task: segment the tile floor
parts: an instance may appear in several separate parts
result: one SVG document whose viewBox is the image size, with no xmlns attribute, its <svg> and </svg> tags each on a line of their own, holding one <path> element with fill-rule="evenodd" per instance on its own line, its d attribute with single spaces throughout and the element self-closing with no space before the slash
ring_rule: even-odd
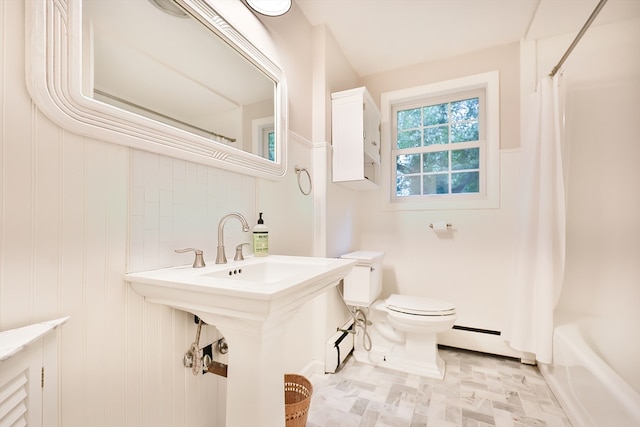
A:
<svg viewBox="0 0 640 427">
<path fill-rule="evenodd" d="M 310 379 L 314 387 L 314 391 L 307 420 L 307 427 L 376 427 L 380 426 L 407 427 L 492 426 L 515 427 L 543 426 L 556 427 L 571 427 L 570 423 L 536 367 L 522 364 L 513 359 L 444 347 L 439 351 L 445 361 L 447 368 L 444 380 L 430 379 L 357 362 L 351 356 L 337 374 L 313 375 Z"/>
</svg>

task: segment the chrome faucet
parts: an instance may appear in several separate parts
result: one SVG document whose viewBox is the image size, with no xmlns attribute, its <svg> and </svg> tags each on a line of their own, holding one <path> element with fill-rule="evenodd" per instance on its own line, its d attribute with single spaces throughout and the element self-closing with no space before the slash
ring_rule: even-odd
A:
<svg viewBox="0 0 640 427">
<path fill-rule="evenodd" d="M 220 221 L 218 227 L 218 239 L 217 254 L 215 264 L 223 264 L 227 263 L 227 259 L 225 254 L 224 241 L 224 226 L 226 222 L 229 218 L 234 217 L 238 219 L 242 223 L 242 232 L 248 232 L 250 229 L 248 224 L 246 220 L 240 213 L 235 212 L 225 215 Z"/>
</svg>

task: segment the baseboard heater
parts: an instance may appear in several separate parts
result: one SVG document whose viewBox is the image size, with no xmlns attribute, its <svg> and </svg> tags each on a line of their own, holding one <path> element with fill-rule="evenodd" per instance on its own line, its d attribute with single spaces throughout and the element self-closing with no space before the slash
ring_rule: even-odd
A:
<svg viewBox="0 0 640 427">
<path fill-rule="evenodd" d="M 525 363 L 529 363 L 529 357 L 522 352 L 511 348 L 505 340 L 501 331 L 470 326 L 454 325 L 451 330 L 438 335 L 438 344 L 443 346 L 503 356 L 520 359 Z"/>
<path fill-rule="evenodd" d="M 337 372 L 349 354 L 353 351 L 354 345 L 354 333 L 346 331 L 353 331 L 353 320 L 349 320 L 342 327 L 338 328 L 336 333 L 326 342 L 325 349 L 325 373 L 333 373 Z"/>
<path fill-rule="evenodd" d="M 464 326 L 454 325 L 453 328 L 454 329 L 466 331 L 493 335 L 501 335 L 501 332 L 499 331 L 490 330 Z"/>
</svg>

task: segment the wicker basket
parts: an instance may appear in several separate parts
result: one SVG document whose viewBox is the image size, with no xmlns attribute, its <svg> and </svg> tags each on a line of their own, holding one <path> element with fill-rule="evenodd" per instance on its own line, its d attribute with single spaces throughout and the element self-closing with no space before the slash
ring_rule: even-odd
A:
<svg viewBox="0 0 640 427">
<path fill-rule="evenodd" d="M 284 380 L 285 402 L 285 415 L 286 427 L 305 427 L 307 419 L 313 388 L 310 382 L 304 376 L 295 374 L 285 374 Z"/>
</svg>

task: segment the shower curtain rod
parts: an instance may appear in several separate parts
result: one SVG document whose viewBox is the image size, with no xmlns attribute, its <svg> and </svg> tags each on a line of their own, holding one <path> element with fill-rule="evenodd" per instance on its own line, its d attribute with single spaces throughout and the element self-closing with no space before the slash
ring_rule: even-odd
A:
<svg viewBox="0 0 640 427">
<path fill-rule="evenodd" d="M 571 53 L 596 17 L 604 6 L 608 0 L 600 0 L 600 1 L 576 37 L 562 57 L 557 64 L 551 71 L 549 75 L 550 77 L 554 77 Z"/>
</svg>

